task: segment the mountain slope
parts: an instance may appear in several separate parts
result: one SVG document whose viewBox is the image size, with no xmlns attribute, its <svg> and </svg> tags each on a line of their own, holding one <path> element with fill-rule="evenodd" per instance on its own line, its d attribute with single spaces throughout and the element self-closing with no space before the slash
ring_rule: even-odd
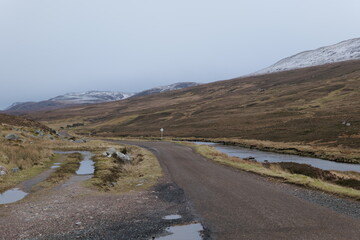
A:
<svg viewBox="0 0 360 240">
<path fill-rule="evenodd" d="M 315 50 L 306 51 L 283 59 L 279 61 L 273 65 L 269 67 L 256 72 L 251 75 L 257 75 L 290 70 L 320 65 L 338 62 L 351 60 L 355 60 L 360 59 L 360 38 L 356 38 L 338 43 L 333 45 L 319 48 Z"/>
<path fill-rule="evenodd" d="M 139 96 L 143 96 L 160 93 L 170 91 L 186 88 L 195 86 L 199 85 L 199 83 L 193 82 L 181 82 L 177 83 L 165 86 L 158 87 L 147 90 L 134 94 L 134 97 Z"/>
<path fill-rule="evenodd" d="M 38 122 L 28 119 L 21 117 L 4 114 L 0 113 L 0 123 L 1 125 L 4 124 L 13 126 L 22 127 L 34 128 L 43 130 L 51 132 L 53 131 L 48 127 Z"/>
<path fill-rule="evenodd" d="M 118 102 L 112 102 L 53 111 L 32 113 L 30 117 L 50 123 L 62 119 L 67 122 L 84 122 L 85 126 L 78 129 L 78 133 L 112 136 L 159 136 L 161 127 L 165 129 L 165 135 L 177 137 L 231 137 L 288 142 L 317 142 L 325 144 L 360 147 L 360 61 L 350 61 L 264 75 L 241 78 L 201 85 L 186 89 L 145 96 L 129 98 Z M 344 122 L 352 124 L 347 126 Z"/>
</svg>

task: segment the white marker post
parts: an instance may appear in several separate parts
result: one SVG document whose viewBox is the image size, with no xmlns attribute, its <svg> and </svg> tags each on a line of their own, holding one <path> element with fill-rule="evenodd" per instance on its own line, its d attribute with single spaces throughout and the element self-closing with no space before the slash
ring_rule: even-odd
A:
<svg viewBox="0 0 360 240">
<path fill-rule="evenodd" d="M 161 137 L 161 141 L 163 139 L 163 135 L 164 129 L 162 128 L 160 129 Z"/>
</svg>

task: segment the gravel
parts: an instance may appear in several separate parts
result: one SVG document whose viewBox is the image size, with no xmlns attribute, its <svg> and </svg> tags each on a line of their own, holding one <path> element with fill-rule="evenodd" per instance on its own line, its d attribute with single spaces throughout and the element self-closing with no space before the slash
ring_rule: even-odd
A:
<svg viewBox="0 0 360 240">
<path fill-rule="evenodd" d="M 102 193 L 83 187 L 80 183 L 72 184 L 60 190 L 44 190 L 31 194 L 23 200 L 17 203 L 0 206 L 0 239 L 75 239 L 151 239 L 162 234 L 167 227 L 198 222 L 198 219 L 185 197 L 184 192 L 175 184 L 162 179 L 158 185 L 149 190 L 131 192 L 124 194 Z M 183 218 L 172 220 L 166 220 L 162 217 L 173 214 L 178 214 Z M 208 233 L 204 231 L 204 239 L 208 238 Z"/>
</svg>

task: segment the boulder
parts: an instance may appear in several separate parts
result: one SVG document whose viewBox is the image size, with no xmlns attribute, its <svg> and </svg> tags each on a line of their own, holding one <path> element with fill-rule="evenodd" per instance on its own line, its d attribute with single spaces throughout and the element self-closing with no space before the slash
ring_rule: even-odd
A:
<svg viewBox="0 0 360 240">
<path fill-rule="evenodd" d="M 116 149 L 112 147 L 108 149 L 107 150 L 105 153 L 107 155 L 105 156 L 112 157 L 113 154 L 116 153 Z"/>
<path fill-rule="evenodd" d="M 5 138 L 6 140 L 13 141 L 17 141 L 22 139 L 16 134 L 11 133 L 11 134 L 6 135 Z"/>
<path fill-rule="evenodd" d="M 1 166 L 0 167 L 0 176 L 6 175 L 8 171 L 7 170 L 5 167 Z"/>
<path fill-rule="evenodd" d="M 44 131 L 40 130 L 35 130 L 35 134 L 37 134 L 37 135 L 42 137 L 43 136 L 45 135 Z"/>
<path fill-rule="evenodd" d="M 122 162 L 126 163 L 130 163 L 132 161 L 132 157 L 131 156 L 118 151 L 117 152 L 115 148 L 108 148 L 107 151 L 102 154 L 103 156 L 112 157 L 117 159 L 121 161 Z"/>
<path fill-rule="evenodd" d="M 113 157 L 119 160 L 120 160 L 125 163 L 130 163 L 132 160 L 131 156 L 123 154 L 123 153 L 120 152 L 116 152 L 112 154 L 112 158 Z"/>
</svg>

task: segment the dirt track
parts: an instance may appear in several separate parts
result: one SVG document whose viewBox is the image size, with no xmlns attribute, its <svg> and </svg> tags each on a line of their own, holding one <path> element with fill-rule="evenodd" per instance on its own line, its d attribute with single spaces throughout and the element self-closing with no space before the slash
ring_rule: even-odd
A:
<svg viewBox="0 0 360 240">
<path fill-rule="evenodd" d="M 200 156 L 188 147 L 166 142 L 126 142 L 150 149 L 158 157 L 165 172 L 176 184 L 184 190 L 185 194 L 201 217 L 204 224 L 210 228 L 211 234 L 216 239 L 325 239 L 360 239 L 360 203 L 344 200 L 314 191 L 307 190 L 291 185 L 272 182 L 262 177 L 216 164 Z M 319 204 L 327 205 L 338 209 L 338 212 Z M 321 203 L 316 205 L 315 201 Z"/>
</svg>

